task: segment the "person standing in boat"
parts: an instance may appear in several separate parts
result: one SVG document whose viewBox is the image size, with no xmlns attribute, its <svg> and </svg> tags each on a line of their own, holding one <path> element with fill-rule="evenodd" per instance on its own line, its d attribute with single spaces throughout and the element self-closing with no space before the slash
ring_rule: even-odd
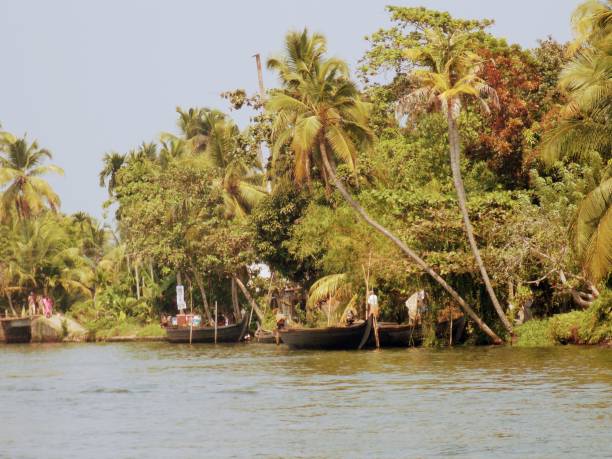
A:
<svg viewBox="0 0 612 459">
<path fill-rule="evenodd" d="M 368 316 L 373 315 L 376 319 L 379 315 L 379 313 L 378 298 L 373 289 L 369 291 L 369 295 L 367 299 L 368 311 Z"/>
</svg>

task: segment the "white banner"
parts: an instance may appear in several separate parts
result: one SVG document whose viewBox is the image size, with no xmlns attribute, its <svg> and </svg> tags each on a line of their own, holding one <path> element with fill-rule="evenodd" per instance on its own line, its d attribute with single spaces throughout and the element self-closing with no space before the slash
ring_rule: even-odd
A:
<svg viewBox="0 0 612 459">
<path fill-rule="evenodd" d="M 184 286 L 182 285 L 177 285 L 176 288 L 176 299 L 177 307 L 179 311 L 180 311 L 187 308 L 184 297 Z"/>
</svg>

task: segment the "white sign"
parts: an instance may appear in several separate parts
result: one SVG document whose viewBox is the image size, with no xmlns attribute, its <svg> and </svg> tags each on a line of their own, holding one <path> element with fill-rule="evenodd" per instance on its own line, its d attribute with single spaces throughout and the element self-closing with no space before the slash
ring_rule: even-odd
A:
<svg viewBox="0 0 612 459">
<path fill-rule="evenodd" d="M 184 295 L 184 286 L 182 285 L 177 285 L 176 288 L 176 299 L 177 307 L 179 311 L 186 309 L 187 306 L 185 302 Z"/>
</svg>

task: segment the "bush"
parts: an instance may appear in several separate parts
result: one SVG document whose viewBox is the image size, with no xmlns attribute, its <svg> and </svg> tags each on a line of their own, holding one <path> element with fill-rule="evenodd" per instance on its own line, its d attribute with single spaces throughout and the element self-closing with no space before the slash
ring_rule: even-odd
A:
<svg viewBox="0 0 612 459">
<path fill-rule="evenodd" d="M 524 347 L 539 347 L 550 346 L 556 344 L 550 332 L 549 319 L 545 319 L 541 320 L 531 320 L 515 328 L 515 332 L 517 337 L 516 345 Z"/>
<path fill-rule="evenodd" d="M 596 344 L 612 342 L 612 290 L 606 289 L 594 303 L 586 310 L 574 311 L 562 314 L 558 314 L 548 319 L 530 321 L 514 329 L 517 336 L 516 346 L 545 346 L 557 344 Z"/>
</svg>

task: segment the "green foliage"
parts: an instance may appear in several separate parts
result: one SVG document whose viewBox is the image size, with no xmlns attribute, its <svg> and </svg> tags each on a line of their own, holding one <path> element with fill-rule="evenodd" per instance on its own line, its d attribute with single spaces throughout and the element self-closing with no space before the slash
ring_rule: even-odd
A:
<svg viewBox="0 0 612 459">
<path fill-rule="evenodd" d="M 541 320 L 531 320 L 522 325 L 515 328 L 515 331 L 517 339 L 515 345 L 521 347 L 544 347 L 553 345 L 556 343 L 553 336 L 551 336 L 550 325 L 549 319 L 543 319 Z"/>
<path fill-rule="evenodd" d="M 576 311 L 555 315 L 547 319 L 530 321 L 515 329 L 517 336 L 517 346 L 544 346 L 556 344 L 590 344 L 609 343 L 612 339 L 612 290 L 607 289 L 601 293 L 600 297 L 586 310 Z"/>
</svg>

